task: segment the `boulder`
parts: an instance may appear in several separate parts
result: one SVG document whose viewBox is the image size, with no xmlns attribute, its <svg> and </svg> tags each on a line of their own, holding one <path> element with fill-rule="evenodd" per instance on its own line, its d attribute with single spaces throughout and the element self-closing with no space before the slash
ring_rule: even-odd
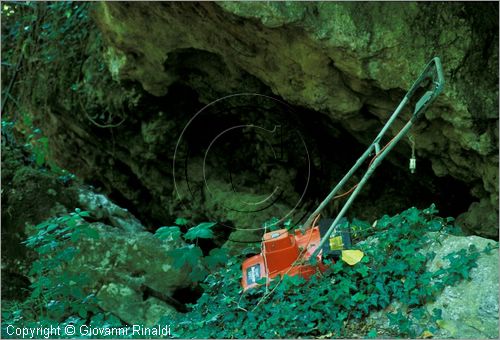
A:
<svg viewBox="0 0 500 340">
<path fill-rule="evenodd" d="M 499 261 L 498 242 L 475 236 L 468 237 L 447 235 L 436 236 L 436 240 L 421 252 L 425 253 L 434 252 L 437 256 L 426 265 L 430 272 L 449 266 L 449 260 L 445 259 L 446 255 L 463 249 L 467 249 L 473 244 L 481 253 L 477 261 L 477 267 L 471 269 L 469 279 L 461 281 L 453 286 L 447 286 L 435 301 L 424 305 L 427 312 L 432 315 L 434 309 L 440 309 L 442 313 L 440 318 L 436 321 L 438 331 L 432 335 L 436 338 L 470 338 L 474 339 L 491 338 L 498 338 L 499 332 L 499 316 L 498 312 L 499 304 Z M 408 309 L 397 300 L 384 310 L 373 313 L 368 317 L 368 323 L 377 330 L 377 334 L 394 334 L 395 329 L 390 324 L 387 313 Z M 431 324 L 427 318 L 420 320 L 410 317 L 413 324 L 413 330 L 417 336 L 422 337 L 428 332 Z M 488 246 L 494 248 L 488 253 L 482 252 Z"/>
<path fill-rule="evenodd" d="M 180 240 L 159 240 L 150 233 L 142 231 L 134 231 L 128 232 L 99 223 L 94 223 L 90 226 L 97 231 L 99 236 L 97 239 L 86 238 L 79 241 L 78 245 L 79 253 L 68 265 L 68 271 L 87 274 L 91 278 L 93 287 L 98 291 L 108 284 L 115 284 L 127 287 L 141 295 L 147 288 L 167 297 L 172 296 L 176 289 L 190 287 L 192 283 L 188 276 L 192 268 L 188 267 L 177 269 L 172 266 L 173 258 L 169 255 L 169 251 L 186 245 Z M 113 305 L 103 302 L 104 306 Z"/>
<path fill-rule="evenodd" d="M 441 245 L 437 241 L 427 250 L 436 252 L 436 257 L 428 266 L 428 270 L 432 272 L 441 267 L 445 268 L 450 263 L 444 257 L 449 253 L 465 249 L 472 245 L 476 246 L 479 250 L 483 250 L 489 245 L 494 247 L 490 254 L 481 254 L 477 261 L 477 267 L 472 269 L 470 273 L 470 280 L 466 280 L 454 286 L 447 286 L 436 301 L 425 306 L 429 312 L 436 308 L 442 309 L 442 320 L 438 323 L 440 327 L 439 333 L 435 333 L 435 337 L 458 338 L 497 338 L 499 334 L 499 260 L 498 243 L 490 240 L 475 236 L 465 237 L 448 236 L 440 239 Z"/>
<path fill-rule="evenodd" d="M 82 209 L 89 211 L 92 218 L 101 221 L 108 221 L 109 224 L 126 232 L 131 232 L 144 231 L 145 228 L 142 225 L 139 220 L 126 209 L 120 207 L 111 201 L 105 195 L 96 193 L 92 190 L 80 188 L 78 194 L 78 201 Z"/>
<path fill-rule="evenodd" d="M 110 283 L 102 286 L 97 295 L 100 307 L 104 310 L 111 312 L 129 325 L 143 325 L 147 327 L 155 325 L 162 317 L 175 315 L 177 312 L 173 307 L 158 299 L 153 297 L 144 300 L 142 295 L 128 286 L 117 283 Z"/>
</svg>

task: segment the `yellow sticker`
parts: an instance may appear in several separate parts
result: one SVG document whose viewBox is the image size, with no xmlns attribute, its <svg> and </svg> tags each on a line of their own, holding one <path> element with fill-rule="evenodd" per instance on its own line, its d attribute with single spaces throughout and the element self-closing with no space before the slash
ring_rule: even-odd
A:
<svg viewBox="0 0 500 340">
<path fill-rule="evenodd" d="M 358 250 L 343 250 L 342 253 L 342 260 L 350 265 L 354 265 L 356 264 L 363 258 L 364 254 L 362 251 Z"/>
<path fill-rule="evenodd" d="M 335 236 L 337 237 L 332 237 L 329 239 L 330 249 L 333 250 L 342 250 L 343 248 L 343 241 L 341 236 Z"/>
<path fill-rule="evenodd" d="M 424 338 L 431 338 L 433 337 L 433 333 L 428 330 L 426 330 L 422 333 L 421 337 Z"/>
</svg>

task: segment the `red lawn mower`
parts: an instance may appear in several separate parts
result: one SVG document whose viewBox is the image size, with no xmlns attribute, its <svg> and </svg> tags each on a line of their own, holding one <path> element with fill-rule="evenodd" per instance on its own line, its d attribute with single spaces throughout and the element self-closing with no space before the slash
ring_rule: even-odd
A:
<svg viewBox="0 0 500 340">
<path fill-rule="evenodd" d="M 304 223 L 301 228 L 291 232 L 285 228 L 263 234 L 261 253 L 245 260 L 242 265 L 242 279 L 241 283 L 245 291 L 258 285 L 262 282 L 269 282 L 276 277 L 286 275 L 292 276 L 299 275 L 307 279 L 319 271 L 324 271 L 328 268 L 322 261 L 327 258 L 335 261 L 341 258 L 350 264 L 355 264 L 363 253 L 349 253 L 351 244 L 349 231 L 339 231 L 340 224 L 346 222 L 343 216 L 376 168 L 397 143 L 405 136 L 418 118 L 434 101 L 442 91 L 445 83 L 440 59 L 436 56 L 426 66 L 424 70 L 407 93 L 387 122 L 374 140 L 354 165 Z M 403 127 L 384 147 L 380 148 L 379 142 L 404 108 L 413 97 L 417 97 L 422 94 L 415 104 L 411 118 Z M 324 207 L 332 200 L 345 196 L 350 196 L 335 219 L 324 219 L 316 223 Z M 371 154 L 375 154 L 369 164 L 367 171 L 359 182 L 345 193 L 337 195 L 338 192 Z M 410 161 L 410 170 L 414 172 L 416 165 L 416 160 L 413 155 Z M 312 264 L 311 259 L 317 259 Z"/>
</svg>

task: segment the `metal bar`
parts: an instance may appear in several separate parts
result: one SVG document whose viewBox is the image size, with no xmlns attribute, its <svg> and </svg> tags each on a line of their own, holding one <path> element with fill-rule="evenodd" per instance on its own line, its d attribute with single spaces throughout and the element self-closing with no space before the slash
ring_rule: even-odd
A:
<svg viewBox="0 0 500 340">
<path fill-rule="evenodd" d="M 412 126 L 413 126 L 414 122 L 410 120 L 405 126 L 398 134 L 393 141 L 389 144 L 387 148 L 380 153 L 375 159 L 373 163 L 369 166 L 368 170 L 358 184 L 356 188 L 347 201 L 331 225 L 326 233 L 322 238 L 318 246 L 315 251 L 310 258 L 314 259 L 329 238 L 335 227 L 340 220 L 351 205 L 364 185 L 381 162 L 397 143 L 407 132 Z"/>
<path fill-rule="evenodd" d="M 343 186 L 352 176 L 358 168 L 359 168 L 369 155 L 374 146 L 372 143 L 366 150 L 361 157 L 360 157 L 349 171 L 340 181 L 329 194 L 321 203 L 318 207 L 308 218 L 301 228 L 302 231 L 304 231 L 308 228 L 315 218 L 324 208 L 331 200 L 335 195 Z"/>
<path fill-rule="evenodd" d="M 375 139 L 373 143 L 378 143 L 382 138 L 398 116 L 404 107 L 405 107 L 409 100 L 408 97 L 405 96 L 396 109 L 384 126 Z"/>
<path fill-rule="evenodd" d="M 370 152 L 374 149 L 378 152 L 378 143 L 385 134 L 390 126 L 391 126 L 404 107 L 408 102 L 408 98 L 405 96 L 387 122 L 372 143 L 349 171 L 322 202 L 318 207 L 309 217 L 306 221 L 301 228 L 302 231 L 306 230 L 310 225 L 314 219 L 324 208 L 331 201 L 335 195 L 342 187 L 347 181 L 354 173 L 365 160 L 369 156 Z"/>
<path fill-rule="evenodd" d="M 444 78 L 441 63 L 439 58 L 435 56 L 426 66 L 424 70 L 412 86 L 375 139 L 365 152 L 358 160 L 355 165 L 343 179 L 334 189 L 304 224 L 307 228 L 307 222 L 311 223 L 316 216 L 333 197 L 338 190 L 360 165 L 365 160 L 371 149 L 378 149 L 378 143 L 417 90 L 425 80 L 432 77 L 432 81 L 435 86 L 432 91 L 427 91 L 419 100 L 411 118 L 392 140 L 383 150 L 380 154 L 378 152 L 373 161 L 353 192 L 321 240 L 318 246 L 310 258 L 314 259 L 317 256 L 335 228 L 340 219 L 341 219 L 376 168 L 385 157 L 409 130 L 418 118 L 422 112 L 424 112 L 437 97 L 441 93 L 444 86 Z M 430 72 L 435 70 L 435 74 Z"/>
</svg>

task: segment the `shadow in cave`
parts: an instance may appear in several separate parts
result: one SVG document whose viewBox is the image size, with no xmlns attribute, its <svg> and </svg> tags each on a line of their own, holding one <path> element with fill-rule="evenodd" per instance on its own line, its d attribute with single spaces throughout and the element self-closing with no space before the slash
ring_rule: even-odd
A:
<svg viewBox="0 0 500 340">
<path fill-rule="evenodd" d="M 179 313 L 186 313 L 190 311 L 189 304 L 195 304 L 202 295 L 204 291 L 201 286 L 197 285 L 198 286 L 192 286 L 177 288 L 171 295 L 167 295 L 163 293 L 151 288 L 147 286 L 141 286 L 142 294 L 142 300 L 145 301 L 152 297 L 160 300 L 165 302 L 176 309 Z"/>
<path fill-rule="evenodd" d="M 213 148 L 207 164 L 217 170 L 220 179 L 246 189 L 251 188 L 266 192 L 272 190 L 272 184 L 265 184 L 270 178 L 269 174 L 275 171 L 295 173 L 282 194 L 284 204 L 291 203 L 298 193 L 307 189 L 294 217 L 294 223 L 301 223 L 351 167 L 366 148 L 360 140 L 372 140 L 382 127 L 382 123 L 372 131 L 359 132 L 369 136 L 354 135 L 326 114 L 290 104 L 284 105 L 258 99 L 238 98 L 234 102 L 222 103 L 211 113 L 194 121 L 186 133 L 186 162 L 197 157 L 203 157 L 209 143 L 221 132 L 235 126 L 256 122 L 270 131 L 278 125 L 285 133 L 284 141 L 274 135 L 258 134 L 251 131 L 240 134 L 226 134 L 219 144 Z M 408 169 L 408 147 L 402 140 L 375 172 L 348 212 L 347 217 L 372 221 L 386 214 L 395 214 L 413 206 L 424 209 L 434 202 L 443 216 L 456 216 L 466 211 L 473 199 L 466 184 L 448 176 L 440 178 L 434 175 L 429 161 L 419 158 L 417 173 L 411 175 Z M 110 198 L 136 215 L 151 232 L 183 215 L 182 211 L 176 212 L 174 217 L 160 204 L 155 194 L 147 189 L 140 178 L 122 161 L 115 159 L 113 170 L 127 178 L 126 189 L 135 193 L 133 202 L 118 189 L 108 186 Z M 199 102 L 197 92 L 177 82 L 169 88 L 169 93 L 163 97 L 147 96 L 147 100 L 142 102 L 134 119 L 127 123 L 126 133 L 121 136 L 115 135 L 117 141 L 140 135 L 141 119 L 147 119 L 161 110 L 168 111 L 172 121 L 183 127 L 204 104 Z M 155 155 L 165 163 L 164 168 L 170 167 L 171 148 L 163 148 Z M 335 216 L 344 201 L 339 201 L 330 205 L 325 211 L 325 217 Z M 362 165 L 354 178 L 341 192 L 346 191 L 360 179 L 366 169 Z M 200 244 L 204 253 L 223 243 L 208 241 Z M 264 154 L 270 145 L 283 156 L 269 160 L 269 155 Z M 220 230 L 228 222 L 223 222 L 218 228 L 218 236 L 227 239 L 232 229 Z M 310 165 L 305 162 L 301 147 L 302 142 L 306 145 L 310 159 Z M 197 215 L 199 220 L 211 220 L 210 211 Z M 200 196 L 193 185 L 191 196 Z M 167 171 L 164 180 L 169 182 L 171 178 Z M 160 167 L 159 161 L 150 165 Z M 280 102 L 284 99 L 274 96 Z"/>
</svg>

